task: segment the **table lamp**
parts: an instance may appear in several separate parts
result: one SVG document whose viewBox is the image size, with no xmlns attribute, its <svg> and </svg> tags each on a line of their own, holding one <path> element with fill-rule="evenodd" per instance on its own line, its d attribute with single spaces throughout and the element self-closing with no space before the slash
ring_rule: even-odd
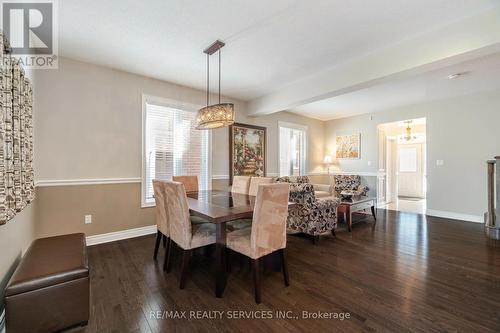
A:
<svg viewBox="0 0 500 333">
<path fill-rule="evenodd" d="M 332 160 L 332 156 L 329 155 L 325 155 L 323 161 L 324 165 L 325 163 L 327 167 L 327 171 L 328 175 L 329 175 L 330 164 L 331 166 L 333 159 Z"/>
</svg>

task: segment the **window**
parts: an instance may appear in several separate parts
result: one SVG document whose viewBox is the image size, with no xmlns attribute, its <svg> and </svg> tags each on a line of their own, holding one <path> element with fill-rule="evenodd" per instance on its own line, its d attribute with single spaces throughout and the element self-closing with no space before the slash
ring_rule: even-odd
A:
<svg viewBox="0 0 500 333">
<path fill-rule="evenodd" d="M 417 149 L 412 147 L 407 147 L 409 148 L 400 148 L 399 151 L 399 171 L 402 172 L 416 172 L 417 170 Z"/>
<path fill-rule="evenodd" d="M 279 166 L 280 176 L 292 176 L 305 175 L 306 173 L 305 167 L 306 163 L 306 151 L 307 127 L 299 125 L 281 122 L 279 124 L 279 149 L 280 153 Z"/>
<path fill-rule="evenodd" d="M 154 206 L 152 179 L 170 180 L 175 175 L 198 175 L 200 189 L 207 189 L 211 188 L 209 171 L 210 131 L 196 130 L 196 112 L 174 107 L 169 107 L 157 102 L 144 101 L 143 128 L 143 166 L 142 189 L 142 206 Z"/>
</svg>

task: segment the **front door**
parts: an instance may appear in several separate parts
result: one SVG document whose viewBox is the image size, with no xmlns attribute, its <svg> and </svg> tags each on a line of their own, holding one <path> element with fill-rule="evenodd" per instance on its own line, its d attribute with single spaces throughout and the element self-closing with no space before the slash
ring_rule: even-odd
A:
<svg viewBox="0 0 500 333">
<path fill-rule="evenodd" d="M 424 185 L 423 178 L 424 180 L 423 153 L 423 146 L 422 142 L 417 144 L 411 144 L 399 145 L 398 150 L 398 196 L 424 198 Z"/>
</svg>

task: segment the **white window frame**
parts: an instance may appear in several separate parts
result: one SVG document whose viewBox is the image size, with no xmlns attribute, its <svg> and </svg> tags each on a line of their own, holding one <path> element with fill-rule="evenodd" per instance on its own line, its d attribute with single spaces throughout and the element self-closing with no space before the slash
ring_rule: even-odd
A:
<svg viewBox="0 0 500 333">
<path fill-rule="evenodd" d="M 142 94 L 142 133 L 141 158 L 142 162 L 141 179 L 141 208 L 155 207 L 155 202 L 147 202 L 145 197 L 146 191 L 146 185 L 145 181 L 146 177 L 146 160 L 145 156 L 146 148 L 146 133 L 145 128 L 146 124 L 147 104 L 153 104 L 170 108 L 178 109 L 186 111 L 196 112 L 204 106 L 199 105 L 175 100 L 161 97 L 144 94 Z M 208 160 L 208 176 L 209 180 L 208 185 L 208 189 L 212 189 L 212 132 L 208 131 L 208 150 L 207 154 Z"/>
<path fill-rule="evenodd" d="M 278 159 L 277 164 L 278 176 L 280 176 L 281 164 L 280 166 L 281 160 L 281 151 L 280 132 L 280 128 L 282 127 L 300 130 L 305 132 L 304 139 L 304 150 L 303 173 L 301 176 L 307 175 L 309 171 L 308 168 L 308 126 L 299 124 L 281 121 L 278 121 L 278 133 L 277 137 L 278 143 Z"/>
</svg>

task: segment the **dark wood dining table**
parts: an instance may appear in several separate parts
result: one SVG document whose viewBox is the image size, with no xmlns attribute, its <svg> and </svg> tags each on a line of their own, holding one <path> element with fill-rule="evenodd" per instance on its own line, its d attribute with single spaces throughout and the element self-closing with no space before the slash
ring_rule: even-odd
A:
<svg viewBox="0 0 500 333">
<path fill-rule="evenodd" d="M 246 218 L 252 218 L 255 201 L 255 196 L 245 194 L 241 194 L 218 190 L 202 190 L 204 191 L 192 192 L 187 193 L 188 204 L 191 214 L 199 216 L 216 225 L 216 297 L 222 297 L 226 284 L 227 277 L 226 274 L 226 260 L 225 255 L 226 249 L 226 223 L 230 221 Z"/>
</svg>

